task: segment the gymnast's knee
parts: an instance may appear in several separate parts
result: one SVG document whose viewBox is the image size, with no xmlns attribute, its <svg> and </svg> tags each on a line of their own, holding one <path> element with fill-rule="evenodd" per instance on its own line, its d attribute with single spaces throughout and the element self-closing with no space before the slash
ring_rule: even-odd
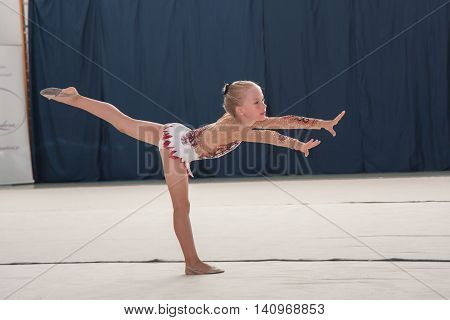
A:
<svg viewBox="0 0 450 320">
<path fill-rule="evenodd" d="M 190 210 L 190 203 L 189 201 L 185 201 L 185 202 L 178 203 L 173 206 L 174 214 L 189 214 Z"/>
</svg>

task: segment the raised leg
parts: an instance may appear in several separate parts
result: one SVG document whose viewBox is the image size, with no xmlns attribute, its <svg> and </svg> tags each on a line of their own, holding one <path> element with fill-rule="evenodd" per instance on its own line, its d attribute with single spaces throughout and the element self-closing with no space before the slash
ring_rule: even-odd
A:
<svg viewBox="0 0 450 320">
<path fill-rule="evenodd" d="M 134 119 L 124 114 L 112 104 L 100 101 L 79 95 L 77 91 L 74 87 L 68 87 L 61 92 L 73 95 L 68 97 L 58 96 L 51 99 L 53 100 L 82 109 L 108 122 L 121 132 L 134 138 L 156 146 L 158 146 L 159 139 L 163 125 L 159 123 Z"/>
</svg>

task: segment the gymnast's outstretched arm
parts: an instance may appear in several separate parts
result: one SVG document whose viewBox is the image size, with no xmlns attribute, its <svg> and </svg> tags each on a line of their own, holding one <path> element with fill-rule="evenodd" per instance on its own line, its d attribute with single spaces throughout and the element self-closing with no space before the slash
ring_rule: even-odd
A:
<svg viewBox="0 0 450 320">
<path fill-rule="evenodd" d="M 257 121 L 253 124 L 252 128 L 266 129 L 321 129 L 322 125 L 325 120 L 304 117 L 293 115 L 285 115 L 287 116 L 275 117 L 266 117 L 266 120 Z"/>
<path fill-rule="evenodd" d="M 302 117 L 300 116 L 290 115 L 279 117 L 266 117 L 266 119 L 261 121 L 256 121 L 250 128 L 271 129 L 324 129 L 330 132 L 334 136 L 336 136 L 336 133 L 333 127 L 338 124 L 338 123 L 345 114 L 345 109 L 341 113 L 332 120 L 326 120 L 310 118 Z"/>
<path fill-rule="evenodd" d="M 309 153 L 308 150 L 320 144 L 320 141 L 312 139 L 306 143 L 304 143 L 298 140 L 281 134 L 275 131 L 269 130 L 245 130 L 240 132 L 236 137 L 238 141 L 239 140 L 249 142 L 263 143 L 270 144 L 278 146 L 290 148 L 304 153 L 307 157 Z"/>
</svg>

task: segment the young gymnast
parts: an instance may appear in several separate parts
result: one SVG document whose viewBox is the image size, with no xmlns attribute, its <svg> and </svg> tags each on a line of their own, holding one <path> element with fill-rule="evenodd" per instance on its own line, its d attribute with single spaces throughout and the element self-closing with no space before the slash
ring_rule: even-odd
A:
<svg viewBox="0 0 450 320">
<path fill-rule="evenodd" d="M 345 114 L 343 110 L 334 120 L 323 120 L 290 115 L 278 117 L 266 117 L 266 106 L 263 94 L 259 85 L 250 81 L 237 81 L 230 84 L 226 84 L 223 89 L 225 114 L 215 122 L 196 129 L 191 129 L 179 123 L 170 123 L 164 124 L 134 119 L 124 114 L 111 104 L 81 96 L 73 86 L 65 89 L 49 88 L 42 90 L 41 94 L 49 100 L 53 100 L 82 109 L 108 122 L 121 132 L 136 139 L 158 147 L 161 155 L 165 179 L 171 198 L 173 209 L 173 220 L 175 232 L 182 249 L 185 261 L 185 275 L 194 275 L 220 273 L 225 271 L 201 261 L 196 251 L 189 217 L 190 205 L 188 194 L 188 175 L 193 177 L 190 167 L 190 162 L 197 160 L 217 158 L 235 149 L 242 141 L 249 142 L 265 143 L 283 147 L 287 147 L 304 153 L 307 158 L 309 150 L 320 144 L 319 140 L 312 139 L 305 143 L 269 129 L 325 129 L 335 137 L 336 133 L 333 128 Z"/>
</svg>

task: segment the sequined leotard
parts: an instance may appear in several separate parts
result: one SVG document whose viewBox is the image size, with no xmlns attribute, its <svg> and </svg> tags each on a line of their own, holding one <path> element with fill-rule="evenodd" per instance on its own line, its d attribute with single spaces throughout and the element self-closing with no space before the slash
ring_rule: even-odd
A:
<svg viewBox="0 0 450 320">
<path fill-rule="evenodd" d="M 170 158 L 178 159 L 185 165 L 187 173 L 192 177 L 194 177 L 190 169 L 190 162 L 198 160 L 218 158 L 232 151 L 238 147 L 242 141 L 236 140 L 229 143 L 222 144 L 218 143 L 212 148 L 203 143 L 201 138 L 207 129 L 210 129 L 214 124 L 207 125 L 197 129 L 190 129 L 179 123 L 169 123 L 164 125 L 162 138 L 159 145 L 160 149 L 163 147 L 170 150 Z"/>
<path fill-rule="evenodd" d="M 190 162 L 197 160 L 218 158 L 234 150 L 240 145 L 242 141 L 266 143 L 285 147 L 294 148 L 300 141 L 283 135 L 271 130 L 255 130 L 246 134 L 239 139 L 232 139 L 230 136 L 225 138 L 219 136 L 213 128 L 223 120 L 226 121 L 232 116 L 226 114 L 215 123 L 207 125 L 197 129 L 191 129 L 179 123 L 169 123 L 164 125 L 163 131 L 163 135 L 159 143 L 159 149 L 164 148 L 170 150 L 169 156 L 174 159 L 178 159 L 185 165 L 187 173 L 193 178 L 193 175 L 190 169 Z M 289 115 L 281 117 L 268 117 L 262 121 L 257 121 L 250 129 L 297 129 L 301 128 L 320 129 L 320 122 L 322 120 Z M 214 147 L 208 147 L 202 137 L 208 130 L 217 134 L 213 142 Z M 218 141 L 227 141 L 227 143 L 222 143 Z"/>
</svg>

